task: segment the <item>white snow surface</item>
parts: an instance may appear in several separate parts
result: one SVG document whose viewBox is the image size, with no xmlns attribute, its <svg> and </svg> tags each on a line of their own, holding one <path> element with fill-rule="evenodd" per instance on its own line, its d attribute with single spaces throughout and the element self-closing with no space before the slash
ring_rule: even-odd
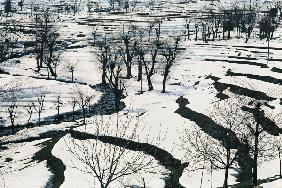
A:
<svg viewBox="0 0 282 188">
<path fill-rule="evenodd" d="M 119 121 L 126 121 L 125 113 L 130 112 L 136 116 L 143 114 L 137 130 L 139 142 L 149 142 L 169 152 L 176 158 L 185 163 L 184 152 L 181 148 L 180 136 L 186 128 L 194 123 L 173 112 L 179 107 L 175 100 L 180 96 L 184 96 L 191 103 L 187 106 L 193 110 L 207 115 L 208 109 L 212 107 L 212 102 L 216 100 L 215 96 L 217 92 L 212 85 L 212 80 L 204 78 L 210 74 L 221 78 L 220 82 L 233 84 L 267 93 L 272 96 L 280 99 L 282 86 L 243 77 L 229 77 L 225 75 L 228 69 L 240 73 L 245 73 L 282 78 L 280 74 L 269 70 L 273 67 L 282 68 L 281 62 L 275 61 L 268 62 L 269 68 L 261 68 L 257 66 L 245 64 L 232 64 L 221 61 L 204 61 L 208 58 L 226 60 L 228 56 L 237 56 L 240 52 L 243 57 L 249 56 L 257 58 L 256 62 L 266 64 L 266 49 L 257 49 L 255 45 L 266 46 L 266 42 L 252 39 L 246 45 L 243 39 L 233 39 L 226 41 L 211 42 L 205 45 L 198 41 L 184 41 L 187 49 L 181 56 L 173 70 L 167 85 L 167 93 L 161 94 L 161 75 L 153 76 L 154 91 L 146 92 L 141 95 L 136 95 L 141 85 L 133 78 L 128 82 L 127 97 L 123 100 L 127 108 L 121 111 Z M 40 80 L 33 77 L 45 77 L 47 74 L 40 75 L 34 72 L 36 63 L 33 57 L 22 57 L 19 64 L 12 64 L 8 62 L 1 64 L 0 67 L 12 75 L 0 75 L 1 85 L 12 80 L 23 92 L 21 100 L 25 102 L 36 101 L 39 94 L 46 93 L 46 108 L 41 117 L 47 117 L 56 114 L 56 110 L 52 103 L 58 95 L 62 96 L 63 104 L 61 112 L 71 112 L 71 98 L 73 94 L 73 89 L 77 84 L 60 82 L 55 80 Z M 91 36 L 92 28 L 86 25 L 79 25 L 73 21 L 87 17 L 87 13 L 83 12 L 76 16 L 63 16 L 59 19 L 64 21 L 59 30 L 64 40 L 72 38 L 78 40 L 73 46 L 83 46 L 73 49 L 69 49 L 63 52 L 62 56 L 65 62 L 58 67 L 59 79 L 70 80 L 70 74 L 65 66 L 66 62 L 77 62 L 78 66 L 75 70 L 75 81 L 89 84 L 81 87 L 96 96 L 92 103 L 97 102 L 101 94 L 91 89 L 89 85 L 94 85 L 100 83 L 100 74 L 98 61 L 95 52 L 95 48 L 83 45 L 88 45 L 88 40 Z M 1 153 L 1 167 L 3 163 L 6 168 L 0 168 L 0 187 L 16 188 L 21 187 L 33 188 L 44 187 L 52 176 L 46 165 L 46 161 L 39 163 L 31 163 L 30 166 L 24 164 L 24 160 L 29 163 L 32 156 L 40 149 L 37 145 L 45 140 L 41 140 L 23 144 L 14 144 L 8 145 L 9 149 Z M 53 155 L 61 159 L 66 166 L 65 180 L 61 187 L 65 188 L 88 187 L 100 187 L 92 174 L 86 173 L 77 168 L 83 166 L 67 150 L 66 142 L 71 138 L 67 134 L 56 144 L 52 151 Z M 184 171 L 179 183 L 188 188 L 200 187 L 201 177 L 203 172 L 203 187 L 222 187 L 224 170 L 215 171 L 212 175 L 207 171 L 198 170 L 192 173 Z M 39 127 L 24 129 L 14 135 L 0 138 L 1 142 L 24 139 L 31 137 L 38 137 L 40 133 L 57 130 L 66 130 L 77 123 L 62 123 Z M 262 179 L 274 176 L 279 173 L 278 164 L 278 158 L 264 163 L 259 168 L 259 178 Z M 158 173 L 153 175 L 144 173 L 143 176 L 148 186 L 152 188 L 164 188 L 164 174 Z M 76 128 L 78 131 L 96 134 L 95 122 L 97 117 L 87 118 L 87 125 Z M 204 1 L 197 1 L 198 4 L 188 3 L 186 9 L 191 8 L 195 9 L 208 7 L 208 3 Z M 280 188 L 282 184 L 281 179 L 260 185 L 266 188 Z M 25 109 L 19 110 L 20 117 L 18 123 L 26 122 L 27 116 Z M 281 37 L 271 42 L 271 47 L 281 48 Z M 279 50 L 271 50 L 271 58 L 282 58 Z M 142 185 L 139 178 L 130 175 L 131 184 Z M 5 121 L 5 126 L 9 125 L 8 115 L 1 110 L 0 115 Z M 175 23 L 180 24 L 184 20 L 177 22 L 165 22 L 165 27 L 176 28 Z M 116 118 L 116 114 L 104 116 L 105 122 Z M 228 6 L 240 1 L 222 1 L 218 2 Z M 97 14 L 93 16 L 105 18 L 109 17 L 116 18 L 112 15 L 101 15 Z M 119 182 L 114 182 L 110 188 L 121 187 Z M 236 184 L 235 178 L 230 176 L 229 184 Z M 282 35 L 281 27 L 277 29 L 277 38 Z M 267 4 L 267 0 L 256 1 L 260 5 Z M 9 156 L 14 160 L 8 163 L 3 161 Z M 159 170 L 166 174 L 168 171 L 159 165 Z M 162 142 L 156 143 L 154 138 L 161 137 Z M 110 133 L 115 134 L 115 127 L 113 123 Z M 84 39 L 76 36 L 81 33 L 85 34 Z M 280 101 L 277 100 L 270 103 L 277 106 Z M 36 121 L 37 117 L 33 115 L 32 121 Z M 248 50 L 244 50 L 244 46 L 249 46 Z M 133 130 L 128 128 L 128 135 Z M 28 4 L 33 1 L 24 1 Z M 230 175 L 234 173 L 231 169 Z M 200 83 L 195 85 L 196 81 Z M 143 19 L 139 17 L 135 19 Z"/>
</svg>

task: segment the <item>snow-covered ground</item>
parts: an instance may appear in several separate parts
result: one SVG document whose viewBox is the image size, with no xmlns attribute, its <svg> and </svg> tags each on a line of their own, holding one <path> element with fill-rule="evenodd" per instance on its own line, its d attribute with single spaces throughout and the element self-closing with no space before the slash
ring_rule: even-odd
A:
<svg viewBox="0 0 282 188">
<path fill-rule="evenodd" d="M 119 122 L 126 122 L 127 113 L 139 116 L 138 129 L 134 130 L 133 126 L 127 128 L 127 135 L 132 134 L 135 130 L 138 137 L 134 137 L 134 141 L 143 143 L 147 142 L 171 153 L 174 158 L 186 163 L 185 152 L 181 146 L 181 137 L 185 130 L 196 123 L 182 117 L 175 112 L 178 108 L 176 101 L 181 95 L 191 102 L 186 106 L 195 111 L 207 115 L 214 102 L 220 100 L 215 97 L 218 92 L 213 85 L 213 80 L 205 78 L 209 75 L 219 77 L 221 83 L 231 84 L 262 92 L 277 99 L 268 103 L 277 107 L 275 112 L 280 113 L 279 99 L 282 98 L 282 84 L 276 84 L 240 76 L 227 76 L 226 73 L 229 69 L 233 72 L 263 76 L 270 76 L 278 79 L 282 79 L 281 73 L 270 71 L 274 67 L 282 69 L 280 52 L 282 47 L 281 42 L 282 31 L 280 26 L 275 33 L 276 40 L 270 40 L 270 58 L 279 60 L 267 62 L 267 49 L 258 48 L 267 46 L 266 41 L 252 38 L 246 44 L 244 38 L 217 41 L 206 43 L 202 41 L 183 41 L 180 45 L 187 49 L 179 56 L 168 81 L 166 94 L 161 93 L 162 85 L 162 76 L 158 74 L 153 76 L 154 91 L 147 91 L 140 95 L 136 93 L 141 88 L 135 77 L 128 81 L 126 89 L 127 97 L 122 101 L 126 103 L 126 108 L 119 112 Z M 18 95 L 22 103 L 36 103 L 39 96 L 44 93 L 46 97 L 46 106 L 42 114 L 43 118 L 57 114 L 55 103 L 57 96 L 61 96 L 62 103 L 61 112 L 72 112 L 72 99 L 76 87 L 80 87 L 94 97 L 93 104 L 99 100 L 101 93 L 92 89 L 89 85 L 95 85 L 101 82 L 98 58 L 96 54 L 96 48 L 89 45 L 89 40 L 92 40 L 93 25 L 78 24 L 86 19 L 97 18 L 103 20 L 99 29 L 103 30 L 107 25 L 112 24 L 115 33 L 123 27 L 122 23 L 114 23 L 109 19 L 130 20 L 138 21 L 140 27 L 146 28 L 148 24 L 144 20 L 153 20 L 154 17 L 143 17 L 130 13 L 118 15 L 103 13 L 94 13 L 89 16 L 86 9 L 76 15 L 60 15 L 58 23 L 61 40 L 70 42 L 70 46 L 75 48 L 67 49 L 62 52 L 62 62 L 57 68 L 59 80 L 47 80 L 44 70 L 40 74 L 36 72 L 36 59 L 31 55 L 18 58 L 0 64 L 0 68 L 11 75 L 0 75 L 1 89 L 16 88 L 20 91 Z M 8 149 L 0 152 L 0 187 L 16 188 L 21 187 L 35 188 L 46 186 L 52 176 L 45 161 L 39 163 L 31 162 L 31 158 L 40 148 L 39 144 L 47 140 L 43 140 L 6 145 Z M 65 179 L 61 187 L 71 188 L 80 187 L 99 187 L 97 180 L 93 178 L 93 174 L 86 173 L 82 170 L 83 166 L 67 149 L 67 144 L 71 139 L 68 133 L 56 143 L 52 151 L 53 155 L 61 160 L 67 168 L 64 173 Z M 181 185 L 188 188 L 200 187 L 202 178 L 202 187 L 219 187 L 223 185 L 224 170 L 214 171 L 212 175 L 208 170 L 198 170 L 190 173 L 188 166 L 180 179 Z M 144 172 L 139 178 L 133 175 L 124 181 L 132 185 L 142 186 L 142 177 L 146 183 L 146 187 L 157 188 L 163 188 L 165 183 L 164 178 L 169 171 L 161 165 L 157 165 L 157 161 L 153 160 L 157 173 Z M 41 133 L 57 130 L 67 130 L 73 126 L 77 126 L 77 123 L 64 123 L 24 129 L 14 135 L 1 137 L 0 142 L 6 142 L 24 139 L 31 137 L 39 137 Z M 259 165 L 259 179 L 265 179 L 279 174 L 278 166 L 279 162 L 277 158 Z M 209 10 L 211 1 L 195 1 L 185 5 L 179 4 L 173 4 L 177 10 L 187 11 L 200 10 Z M 185 19 L 174 18 L 170 21 L 166 19 L 162 26 L 166 31 L 179 32 L 184 30 Z M 87 125 L 73 129 L 80 131 L 93 134 L 97 133 L 97 121 L 101 121 L 100 116 L 87 118 Z M 148 8 L 144 9 L 137 7 L 136 12 L 148 12 L 152 15 L 165 15 L 170 10 L 171 2 L 164 2 L 159 5 L 163 11 L 155 11 Z M 254 60 L 245 60 L 267 65 L 266 69 L 258 65 L 231 63 L 229 61 L 236 61 L 238 56 L 242 57 L 255 58 Z M 19 108 L 16 124 L 25 124 L 28 118 L 25 108 Z M 225 1 L 215 2 L 214 7 L 227 8 L 235 3 L 250 2 L 241 0 Z M 77 63 L 74 73 L 74 78 L 77 83 L 65 83 L 70 80 L 70 73 L 66 67 L 67 62 Z M 5 109 L 1 109 L 0 116 L 4 126 L 10 126 L 9 117 Z M 277 188 L 282 186 L 281 179 L 260 185 L 266 188 Z M 116 135 L 115 122 L 102 131 Z M 115 121 L 116 114 L 103 116 L 105 122 Z M 236 171 L 230 170 L 229 184 L 236 184 L 236 179 L 232 175 Z M 130 150 L 121 162 L 126 163 L 126 159 L 137 153 Z M 268 1 L 253 1 L 264 8 Z M 119 181 L 111 183 L 111 187 L 122 187 Z M 36 122 L 38 116 L 34 112 L 31 121 Z M 146 79 L 142 85 L 146 91 Z M 8 158 L 13 158 L 11 162 L 4 162 Z M 11 63 L 18 59 L 21 63 Z M 28 4 L 33 1 L 24 1 Z M 6 98 L 0 99 L 3 103 Z M 127 138 L 126 134 L 120 136 Z"/>
</svg>

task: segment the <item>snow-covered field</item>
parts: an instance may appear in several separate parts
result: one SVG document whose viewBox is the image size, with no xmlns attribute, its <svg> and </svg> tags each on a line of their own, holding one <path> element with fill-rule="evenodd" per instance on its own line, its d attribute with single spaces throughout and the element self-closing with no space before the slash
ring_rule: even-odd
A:
<svg viewBox="0 0 282 188">
<path fill-rule="evenodd" d="M 98 180 L 88 166 L 81 162 L 80 158 L 72 154 L 71 144 L 75 143 L 83 148 L 88 144 L 98 151 L 94 153 L 105 160 L 97 165 L 108 166 L 108 156 L 103 156 L 102 151 L 110 153 L 114 150 L 114 146 L 92 138 L 85 141 L 76 139 L 71 136 L 71 130 L 96 136 L 109 136 L 121 138 L 140 143 L 147 143 L 171 154 L 174 160 L 183 164 L 190 162 L 179 179 L 179 183 L 184 187 L 190 188 L 201 187 L 222 187 L 224 179 L 224 169 L 218 170 L 202 169 L 198 165 L 197 170 L 192 170 L 193 164 L 186 155 L 181 139 L 188 129 L 198 123 L 180 116 L 176 111 L 180 106 L 175 101 L 182 96 L 189 100 L 188 108 L 198 113 L 209 116 L 215 102 L 221 100 L 216 97 L 219 92 L 210 76 L 218 78 L 218 82 L 229 85 L 222 93 L 232 96 L 233 91 L 230 85 L 260 92 L 275 99 L 267 101 L 268 105 L 276 107 L 269 112 L 273 117 L 281 112 L 282 85 L 281 87 L 282 72 L 273 71 L 274 68 L 282 70 L 281 60 L 282 40 L 282 28 L 280 24 L 274 33 L 274 39 L 270 41 L 270 59 L 267 61 L 267 41 L 252 36 L 246 44 L 244 38 L 232 38 L 228 40 L 218 40 L 205 42 L 201 40 L 195 41 L 193 34 L 190 40 L 182 40 L 180 47 L 184 49 L 177 58 L 175 64 L 172 68 L 167 84 L 166 93 L 162 93 L 162 83 L 161 66 L 157 67 L 157 73 L 151 78 L 154 86 L 154 91 L 147 91 L 147 84 L 144 74 L 143 87 L 144 93 L 140 94 L 140 82 L 137 82 L 137 66 L 133 66 L 133 78 L 126 80 L 126 97 L 122 100 L 126 107 L 119 112 L 102 115 L 97 114 L 86 118 L 86 125 L 81 124 L 82 120 L 54 123 L 21 129 L 13 135 L 4 134 L 0 138 L 0 187 L 14 188 L 23 187 L 30 188 L 51 187 L 55 172 L 48 158 L 42 161 L 33 158 L 38 152 L 46 148 L 45 142 L 52 141 L 58 138 L 48 154 L 62 162 L 65 167 L 63 174 L 64 178 L 59 187 L 74 188 L 101 187 Z M 61 61 L 57 68 L 57 80 L 47 78 L 47 70 L 37 72 L 35 54 L 30 54 L 8 60 L 0 64 L 0 70 L 6 72 L 0 75 L 0 87 L 2 91 L 13 90 L 21 105 L 17 108 L 15 121 L 15 125 L 24 125 L 28 122 L 37 123 L 38 115 L 35 110 L 29 118 L 28 107 L 32 104 L 37 105 L 40 96 L 45 95 L 44 108 L 41 115 L 42 120 L 56 117 L 57 113 L 56 101 L 60 95 L 60 113 L 72 113 L 74 96 L 79 98 L 77 90 L 83 91 L 87 96 L 91 96 L 91 105 L 97 104 L 103 96 L 102 92 L 93 86 L 98 85 L 101 81 L 101 73 L 97 47 L 90 44 L 93 39 L 92 33 L 96 27 L 98 33 L 119 33 L 128 25 L 136 24 L 140 28 L 147 29 L 149 21 L 175 13 L 179 15 L 163 19 L 162 28 L 164 32 L 174 36 L 185 30 L 186 19 L 180 16 L 190 15 L 191 19 L 191 30 L 195 30 L 194 24 L 201 13 L 212 8 L 217 10 L 226 9 L 236 3 L 240 6 L 248 6 L 249 0 L 215 1 L 212 6 L 210 1 L 182 1 L 166 0 L 155 3 L 155 9 L 145 5 L 143 0 L 136 6 L 135 11 L 121 14 L 106 12 L 99 12 L 87 13 L 86 0 L 76 15 L 60 13 L 56 21 L 61 40 L 68 47 L 61 50 Z M 163 188 L 168 181 L 171 170 L 154 157 L 145 152 L 139 151 L 125 150 L 119 165 L 126 166 L 137 156 L 142 163 L 150 162 L 149 168 L 114 181 L 110 184 L 110 188 L 123 187 L 142 187 Z M 264 180 L 279 175 L 279 160 L 278 155 L 260 164 L 258 170 L 258 179 Z M 0 126 L 5 127 L 10 126 L 10 119 L 7 109 L 12 98 L 12 92 L 7 95 L 1 95 Z M 24 1 L 25 6 L 23 12 L 29 12 L 31 4 L 40 4 L 54 8 L 59 4 L 64 4 L 64 1 L 30 1 Z M 268 10 L 276 5 L 276 1 L 258 0 L 253 2 L 252 6 L 256 6 L 258 10 Z M 270 182 L 265 182 L 260 185 L 265 188 L 282 188 L 282 179 L 275 178 Z M 29 15 L 15 13 L 14 18 L 19 22 L 31 22 Z M 235 169 L 230 169 L 228 185 L 236 185 Z M 74 76 L 74 83 L 71 82 L 71 73 L 67 67 L 68 63 L 75 63 Z M 24 35 L 17 42 L 34 40 L 34 36 Z M 106 1 L 102 0 L 97 4 L 101 7 L 110 7 Z M 261 79 L 264 75 L 275 79 L 268 81 Z M 81 110 L 82 106 L 76 105 L 74 110 Z M 233 73 L 241 73 L 234 76 L 226 73 L 231 71 Z M 3 15 L 0 19 L 1 23 L 6 21 Z M 230 34 L 236 36 L 236 30 Z M 145 16 L 139 13 L 149 13 Z M 258 27 L 253 30 L 258 33 Z"/>
</svg>

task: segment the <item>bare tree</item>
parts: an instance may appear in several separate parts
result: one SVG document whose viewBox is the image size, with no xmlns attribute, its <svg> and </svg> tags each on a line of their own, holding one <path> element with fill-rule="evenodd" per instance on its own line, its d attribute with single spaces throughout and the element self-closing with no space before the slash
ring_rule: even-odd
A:
<svg viewBox="0 0 282 188">
<path fill-rule="evenodd" d="M 96 46 L 97 35 L 98 25 L 93 29 L 92 35 L 93 37 L 93 46 Z"/>
<path fill-rule="evenodd" d="M 61 62 L 60 58 L 61 54 L 62 53 L 57 53 L 56 56 L 54 56 L 52 61 L 52 65 L 54 68 L 53 67 L 54 71 L 55 75 L 54 76 L 56 81 L 58 75 L 57 68 L 60 64 Z M 49 79 L 49 74 L 48 77 Z"/>
<path fill-rule="evenodd" d="M 189 164 L 192 166 L 203 166 L 204 168 L 208 168 L 210 164 L 213 169 L 221 169 L 225 170 L 225 176 L 223 184 L 223 187 L 226 188 L 228 187 L 228 181 L 229 169 L 236 165 L 237 151 L 232 146 L 231 148 L 232 143 L 227 144 L 230 146 L 223 145 L 219 140 L 214 139 L 202 131 L 200 129 L 197 125 L 195 125 L 186 129 L 185 129 L 184 133 L 181 139 L 182 141 L 182 147 L 186 152 L 186 156 L 190 156 L 188 157 L 193 159 L 192 160 L 194 164 Z"/>
<path fill-rule="evenodd" d="M 110 87 L 114 94 L 115 98 L 115 106 L 117 111 L 121 110 L 120 109 L 120 101 L 123 97 L 124 96 L 125 86 L 123 81 L 121 77 L 122 67 L 115 61 L 116 62 L 111 62 L 111 63 L 107 68 L 108 74 L 107 72 L 106 77 L 108 81 Z"/>
<path fill-rule="evenodd" d="M 79 0 L 74 0 L 73 2 L 73 6 L 72 4 L 71 7 L 73 9 L 73 13 L 75 16 L 77 12 L 78 12 L 81 5 L 81 0 L 77 1 Z"/>
<path fill-rule="evenodd" d="M 11 132 L 13 135 L 15 132 L 15 120 L 18 112 L 18 108 L 20 105 L 19 97 L 21 93 L 21 91 L 19 88 L 20 81 L 19 83 L 18 80 L 10 79 L 10 80 L 0 85 L 0 92 L 1 106 L 8 115 L 8 119 L 10 120 L 10 124 Z"/>
<path fill-rule="evenodd" d="M 143 67 L 144 57 L 144 53 L 140 48 L 137 53 L 138 53 L 138 77 L 137 81 L 140 82 L 141 82 L 141 86 L 140 91 L 141 95 L 143 92 Z"/>
<path fill-rule="evenodd" d="M 124 187 L 127 182 L 123 182 L 124 178 L 134 174 L 143 173 L 149 173 L 149 171 L 156 167 L 153 162 L 153 158 L 144 154 L 143 152 L 135 151 L 131 151 L 127 149 L 131 142 L 137 138 L 136 130 L 138 127 L 138 120 L 136 121 L 131 117 L 128 116 L 126 121 L 121 121 L 118 114 L 117 119 L 113 121 L 105 121 L 102 116 L 100 120 L 96 119 L 93 126 L 96 126 L 96 132 L 93 136 L 92 140 L 85 140 L 69 139 L 65 141 L 69 151 L 71 152 L 72 156 L 85 166 L 86 168 L 77 166 L 78 169 L 87 173 L 91 173 L 99 183 L 102 188 L 107 188 L 114 182 L 120 182 Z M 100 136 L 103 135 L 113 138 L 110 144 L 109 143 L 100 141 L 104 136 Z M 115 145 L 111 143 L 118 143 Z M 122 139 L 124 141 L 118 141 Z"/>
<path fill-rule="evenodd" d="M 19 5 L 22 12 L 23 9 L 24 3 L 24 0 L 20 0 L 18 3 L 18 7 Z"/>
<path fill-rule="evenodd" d="M 186 22 L 184 26 L 186 29 L 187 36 L 187 40 L 190 40 L 190 20 L 189 23 L 187 18 L 186 17 Z M 186 36 L 185 39 L 186 41 Z"/>
<path fill-rule="evenodd" d="M 93 96 L 94 95 L 84 88 L 76 86 L 74 89 L 74 94 L 73 98 L 74 97 L 77 104 L 81 107 L 83 116 L 83 124 L 86 125 L 86 117 L 87 107 L 88 105 L 91 101 L 93 97 Z"/>
<path fill-rule="evenodd" d="M 98 55 L 98 59 L 101 64 L 102 74 L 101 81 L 102 79 L 102 84 L 106 84 L 106 77 L 107 71 L 107 67 L 112 58 L 111 50 L 109 42 L 107 40 L 106 35 L 104 39 L 102 42 L 98 43 L 98 45 L 100 48 L 99 54 Z"/>
<path fill-rule="evenodd" d="M 4 11 L 8 17 L 9 13 L 13 12 L 12 11 L 12 4 L 11 0 L 5 0 L 4 5 Z"/>
<path fill-rule="evenodd" d="M 92 7 L 92 2 L 89 0 L 87 0 L 87 5 L 86 3 L 87 9 L 87 11 L 89 15 L 90 15 Z"/>
<path fill-rule="evenodd" d="M 155 4 L 155 0 L 149 0 L 149 6 L 150 10 L 152 10 Z"/>
<path fill-rule="evenodd" d="M 115 4 L 116 0 L 108 0 L 109 4 L 110 4 L 111 10 L 115 10 Z"/>
<path fill-rule="evenodd" d="M 154 89 L 153 86 L 151 78 L 155 73 L 155 68 L 157 61 L 158 63 L 158 58 L 160 46 L 160 42 L 161 41 L 157 40 L 151 45 L 150 54 L 150 59 L 149 61 L 145 61 L 145 59 L 141 57 L 143 61 L 143 64 L 145 68 L 145 73 L 147 78 L 148 86 L 148 90 L 150 91 Z"/>
<path fill-rule="evenodd" d="M 123 41 L 123 45 L 119 46 L 120 50 L 119 51 L 123 61 L 126 67 L 126 78 L 131 78 L 132 76 L 132 69 L 133 59 L 136 55 L 137 46 L 138 42 L 133 35 L 128 32 L 124 32 L 121 37 L 122 41 Z"/>
<path fill-rule="evenodd" d="M 14 92 L 12 92 L 11 95 L 12 95 L 10 99 L 11 99 L 8 103 L 7 109 L 9 114 L 9 118 L 11 123 L 11 131 L 13 135 L 15 132 L 15 123 L 16 111 L 18 107 L 17 100 L 17 98 Z"/>
<path fill-rule="evenodd" d="M 56 66 L 59 61 L 60 57 L 60 53 L 56 53 L 56 51 L 58 47 L 58 41 L 59 35 L 54 25 L 51 21 L 51 14 L 49 10 L 47 8 L 43 14 L 39 16 L 38 14 L 35 15 L 36 37 L 36 46 L 35 48 L 37 64 L 37 68 L 38 72 L 43 68 L 43 63 L 47 66 L 48 76 L 49 79 L 49 71 L 56 79 L 56 73 L 53 68 L 53 64 L 54 65 Z"/>
<path fill-rule="evenodd" d="M 59 35 L 56 30 L 50 29 L 48 32 L 46 44 L 47 44 L 47 53 L 45 54 L 44 61 L 45 65 L 46 63 L 48 74 L 48 79 L 49 77 L 49 72 L 50 72 L 52 76 L 57 77 L 56 71 L 54 70 L 52 65 L 55 65 L 57 68 L 58 62 L 59 64 L 60 53 L 55 53 L 55 51 L 57 47 L 56 45 L 57 45 Z"/>
<path fill-rule="evenodd" d="M 44 54 L 45 42 L 47 37 L 45 32 L 44 31 L 43 21 L 40 21 L 40 17 L 39 19 L 38 14 L 36 14 L 35 20 L 35 24 L 37 28 L 36 35 L 36 44 L 35 49 L 37 65 L 37 71 L 39 72 L 43 66 L 43 60 Z"/>
<path fill-rule="evenodd" d="M 34 104 L 33 103 L 29 103 L 25 108 L 28 114 L 28 119 L 27 124 L 29 124 L 32 116 L 33 114 Z"/>
<path fill-rule="evenodd" d="M 138 0 L 132 0 L 130 3 L 130 4 L 132 8 L 132 11 L 133 13 L 138 3 Z"/>
<path fill-rule="evenodd" d="M 0 63 L 1 63 L 7 60 L 12 56 L 14 52 L 13 53 L 13 48 L 15 44 L 17 41 L 16 34 L 12 31 L 13 23 L 10 23 L 6 22 L 3 27 L 0 28 Z"/>
<path fill-rule="evenodd" d="M 239 134 L 241 134 L 242 130 L 242 128 L 250 117 L 244 112 L 241 110 L 241 106 L 247 104 L 247 100 L 243 98 L 237 97 L 233 97 L 235 98 L 229 98 L 225 100 L 215 102 L 213 106 L 210 111 L 210 116 L 213 120 L 215 122 L 225 128 L 230 132 L 233 132 L 240 139 L 244 138 Z M 225 163 L 226 165 L 224 169 L 225 169 L 225 177 L 223 187 L 226 188 L 228 187 L 228 182 L 229 170 L 232 166 L 233 163 L 237 156 L 237 153 L 234 153 L 234 143 L 232 143 L 232 140 L 230 135 L 226 135 L 225 138 L 226 143 L 223 146 L 225 149 L 224 153 L 226 153 Z M 232 153 L 233 151 L 233 155 L 232 157 Z"/>
<path fill-rule="evenodd" d="M 196 22 L 195 27 L 195 41 L 199 40 L 198 39 L 198 36 L 199 26 Z"/>
<path fill-rule="evenodd" d="M 2 39 L 1 37 L 0 46 L 0 63 L 5 61 L 5 60 L 9 58 L 9 55 L 10 43 L 9 39 Z"/>
<path fill-rule="evenodd" d="M 44 109 L 45 96 L 46 95 L 42 94 L 37 98 L 37 105 L 33 104 L 35 105 L 33 105 L 35 110 L 38 114 L 38 124 L 40 127 L 41 123 L 41 114 Z"/>
<path fill-rule="evenodd" d="M 150 24 L 149 29 L 149 42 L 150 40 L 150 33 L 156 24 L 157 25 L 156 32 L 156 38 L 148 45 L 138 45 L 140 46 L 137 51 L 137 54 L 139 58 L 139 61 L 142 61 L 142 63 L 145 69 L 145 73 L 147 78 L 148 88 L 149 91 L 154 90 L 151 78 L 155 73 L 155 69 L 156 65 L 159 60 L 158 56 L 160 55 L 160 49 L 161 43 L 160 38 L 161 24 L 161 20 L 156 20 Z M 149 57 L 146 57 L 146 54 L 148 54 Z"/>
<path fill-rule="evenodd" d="M 66 67 L 71 74 L 71 80 L 73 84 L 74 80 L 74 74 L 75 68 L 76 68 L 78 63 L 76 61 L 76 63 L 68 61 L 67 62 L 67 63 Z"/>
<path fill-rule="evenodd" d="M 60 94 L 59 96 L 57 96 L 56 104 L 57 116 L 57 120 L 59 123 L 60 111 L 61 106 L 62 108 L 63 103 L 61 99 L 61 98 Z"/>
<path fill-rule="evenodd" d="M 263 105 L 263 101 L 252 101 L 251 104 L 253 106 L 247 106 L 247 105 L 242 107 L 242 110 L 249 114 L 250 114 L 250 118 L 247 120 L 249 120 L 245 125 L 246 130 L 244 131 L 245 137 L 245 139 L 251 147 L 251 153 L 253 157 L 253 163 L 252 165 L 253 171 L 252 175 L 253 179 L 253 185 L 256 186 L 258 185 L 258 165 L 263 161 L 270 160 L 268 159 L 273 159 L 274 155 L 273 150 L 273 144 L 269 143 L 272 138 L 271 134 L 274 135 L 278 134 L 276 132 L 275 134 L 276 128 L 276 124 L 266 117 L 265 111 L 262 109 Z M 267 126 L 264 124 L 268 124 Z"/>
<path fill-rule="evenodd" d="M 181 37 L 177 37 L 174 39 L 174 43 L 173 46 L 168 45 L 164 46 L 162 53 L 162 55 L 165 59 L 164 64 L 163 78 L 163 82 L 162 84 L 163 86 L 162 93 L 165 93 L 166 91 L 166 82 L 167 80 L 172 67 L 174 65 L 176 57 L 179 51 L 178 46 L 179 46 L 180 38 Z"/>
<path fill-rule="evenodd" d="M 72 105 L 72 120 L 75 121 L 75 108 L 78 104 L 77 105 L 77 100 L 75 96 L 72 97 L 72 103 L 71 101 Z"/>
<path fill-rule="evenodd" d="M 275 151 L 276 152 L 278 153 L 279 163 L 279 175 L 281 179 L 282 175 L 282 137 L 280 136 L 279 136 L 275 139 L 274 143 L 274 147 Z"/>
</svg>

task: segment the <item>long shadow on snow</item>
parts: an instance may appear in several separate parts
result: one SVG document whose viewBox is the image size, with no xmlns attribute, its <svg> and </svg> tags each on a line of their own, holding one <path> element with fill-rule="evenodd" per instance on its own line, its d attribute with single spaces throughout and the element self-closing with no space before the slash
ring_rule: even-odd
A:
<svg viewBox="0 0 282 188">
<path fill-rule="evenodd" d="M 263 76 L 251 74 L 239 73 L 232 72 L 231 70 L 228 70 L 226 74 L 226 76 L 239 76 L 246 77 L 248 78 L 262 81 L 274 84 L 282 85 L 282 79 L 278 79 L 270 76 Z"/>
<path fill-rule="evenodd" d="M 240 167 L 240 169 L 237 177 L 237 181 L 240 182 L 244 182 L 250 185 L 251 181 L 252 166 L 251 165 L 253 160 L 252 159 L 249 153 L 250 149 L 249 145 L 245 143 L 241 143 L 234 132 L 219 125 L 212 120 L 212 119 L 205 115 L 194 111 L 186 107 L 180 107 L 174 112 L 180 115 L 184 118 L 188 119 L 195 122 L 201 129 L 203 131 L 210 136 L 215 139 L 221 142 L 224 147 L 226 145 L 228 141 L 232 141 L 230 142 L 234 144 L 231 146 L 233 149 L 237 149 L 238 155 L 238 159 L 237 161 Z M 227 133 L 229 138 L 227 141 Z"/>
<path fill-rule="evenodd" d="M 165 188 L 182 188 L 181 184 L 179 183 L 179 179 L 182 175 L 183 171 L 188 165 L 188 163 L 181 163 L 181 161 L 175 158 L 168 152 L 162 149 L 150 144 L 146 143 L 141 143 L 129 140 L 123 139 L 125 138 L 120 138 L 109 136 L 99 136 L 87 133 L 85 133 L 73 130 L 69 131 L 73 138 L 81 140 L 93 139 L 97 139 L 103 142 L 103 143 L 107 143 L 126 148 L 126 149 L 134 151 L 141 151 L 153 157 L 163 166 L 171 172 L 169 176 L 165 180 Z"/>
<path fill-rule="evenodd" d="M 56 143 L 64 136 L 69 133 L 70 133 L 72 137 L 79 140 L 96 139 L 100 140 L 102 142 L 122 147 L 124 147 L 129 150 L 136 151 L 141 151 L 148 155 L 153 157 L 163 166 L 170 171 L 169 176 L 165 178 L 165 188 L 183 188 L 179 182 L 179 179 L 182 175 L 183 171 L 188 165 L 188 163 L 181 163 L 181 161 L 175 158 L 168 152 L 156 146 L 146 143 L 141 143 L 129 140 L 123 138 L 119 138 L 110 136 L 99 136 L 87 133 L 76 131 L 72 129 L 64 131 L 51 131 L 43 133 L 36 137 L 31 137 L 19 140 L 11 141 L 2 143 L 3 146 L 13 143 L 19 143 L 30 142 L 43 139 L 52 138 L 43 143 L 39 144 L 44 147 L 34 155 L 32 159 L 40 162 L 45 160 L 47 161 L 47 165 L 50 169 L 53 175 L 53 176 L 47 184 L 47 186 L 58 187 L 64 182 L 64 176 L 65 166 L 61 160 L 52 155 L 51 151 Z"/>
<path fill-rule="evenodd" d="M 210 79 L 214 80 L 213 86 L 214 85 L 216 90 L 220 93 L 222 93 L 224 90 L 229 89 L 231 93 L 237 94 L 243 96 L 245 96 L 258 100 L 272 101 L 277 99 L 276 98 L 268 96 L 267 94 L 260 91 L 253 90 L 239 86 L 236 85 L 219 82 L 220 78 L 210 75 L 206 77 L 206 79 Z"/>
</svg>

